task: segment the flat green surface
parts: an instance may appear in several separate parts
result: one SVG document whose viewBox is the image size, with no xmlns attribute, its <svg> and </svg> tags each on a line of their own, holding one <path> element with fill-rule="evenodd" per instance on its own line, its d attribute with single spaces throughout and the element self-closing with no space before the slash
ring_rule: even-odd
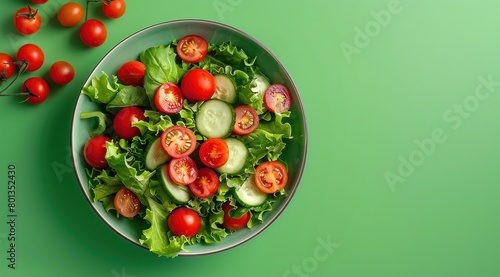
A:
<svg viewBox="0 0 500 277">
<path fill-rule="evenodd" d="M 85 48 L 79 41 L 77 28 L 63 28 L 58 25 L 55 14 L 64 1 L 51 0 L 38 8 L 45 20 L 41 30 L 33 36 L 24 37 L 15 33 L 11 17 L 26 1 L 4 0 L 0 10 L 0 51 L 14 55 L 20 45 L 31 41 L 45 49 L 47 63 L 36 73 L 23 75 L 46 75 L 52 61 L 67 60 L 75 66 L 78 74 L 72 83 L 63 87 L 53 85 L 49 99 L 40 105 L 19 104 L 19 98 L 1 98 L 0 104 L 2 139 L 0 150 L 0 268 L 0 276 L 234 276 L 440 276 L 500 276 L 499 164 L 500 140 L 500 31 L 499 2 L 494 0 L 434 1 L 386 0 L 356 1 L 265 1 L 261 0 L 173 1 L 127 1 L 128 9 L 124 17 L 117 20 L 104 20 L 109 32 L 107 43 L 96 49 Z M 184 18 L 208 19 L 224 23 L 249 33 L 270 48 L 287 68 L 300 92 L 306 110 L 309 130 L 309 150 L 308 163 L 298 190 L 289 206 L 273 225 L 251 241 L 231 250 L 209 256 L 168 259 L 159 258 L 119 237 L 100 220 L 85 200 L 73 172 L 70 154 L 70 126 L 72 111 L 81 86 L 94 66 L 110 48 L 132 33 L 155 23 Z M 16 165 L 16 270 L 8 269 L 9 233 L 7 200 L 8 167 Z M 92 8 L 91 17 L 103 18 L 97 8 Z M 8 92 L 16 92 L 21 88 L 18 82 Z"/>
</svg>

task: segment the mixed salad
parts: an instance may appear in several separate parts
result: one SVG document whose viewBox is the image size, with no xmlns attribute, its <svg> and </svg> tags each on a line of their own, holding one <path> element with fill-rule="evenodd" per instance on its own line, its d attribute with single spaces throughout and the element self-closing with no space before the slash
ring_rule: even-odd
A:
<svg viewBox="0 0 500 277">
<path fill-rule="evenodd" d="M 138 241 L 160 256 L 175 257 L 189 244 L 204 243 L 217 243 L 235 231 L 262 223 L 264 213 L 272 210 L 272 205 L 278 197 L 286 197 L 285 187 L 288 181 L 287 163 L 279 158 L 288 140 L 292 138 L 292 128 L 288 121 L 292 99 L 287 87 L 281 84 L 272 84 L 256 64 L 256 58 L 248 55 L 230 42 L 219 44 L 207 42 L 203 37 L 193 34 L 165 44 L 146 49 L 133 61 L 125 61 L 118 71 L 109 75 L 104 71 L 81 90 L 91 101 L 101 104 L 102 110 L 81 112 L 80 117 L 84 120 L 91 118 L 98 119 L 97 127 L 89 132 L 90 136 L 83 149 L 84 158 L 88 164 L 89 188 L 95 202 L 101 202 L 107 212 L 115 212 L 118 217 L 130 218 L 141 217 L 148 225 Z"/>
</svg>

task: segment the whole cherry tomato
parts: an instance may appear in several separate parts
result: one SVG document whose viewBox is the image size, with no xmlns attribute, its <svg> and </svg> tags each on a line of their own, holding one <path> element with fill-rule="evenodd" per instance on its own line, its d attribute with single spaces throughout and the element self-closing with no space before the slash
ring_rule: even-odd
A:
<svg viewBox="0 0 500 277">
<path fill-rule="evenodd" d="M 41 48 L 34 44 L 28 43 L 29 44 L 25 44 L 19 48 L 16 57 L 16 61 L 20 62 L 24 60 L 24 61 L 28 63 L 26 70 L 28 72 L 36 71 L 37 70 L 43 65 L 45 56 Z"/>
<path fill-rule="evenodd" d="M 77 25 L 82 19 L 84 15 L 84 11 L 83 7 L 79 4 L 75 2 L 68 2 L 61 6 L 62 7 L 58 10 L 57 17 L 58 20 L 62 26 L 69 27 Z"/>
<path fill-rule="evenodd" d="M 41 25 L 41 18 L 39 14 L 38 15 L 38 10 L 33 10 L 30 6 L 24 7 L 16 11 L 14 15 L 14 26 L 18 32 L 24 35 L 29 35 L 33 34 L 39 30 Z"/>
<path fill-rule="evenodd" d="M 125 0 L 103 0 L 103 3 L 102 8 L 103 12 L 108 18 L 115 19 L 120 17 L 125 13 L 126 9 L 126 5 L 124 1 Z"/>
<path fill-rule="evenodd" d="M 103 44 L 107 37 L 107 30 L 104 24 L 100 21 L 96 19 L 89 19 L 84 22 L 80 27 L 79 34 L 81 39 L 84 44 L 90 47 L 97 47 Z"/>
<path fill-rule="evenodd" d="M 29 103 L 36 104 L 43 103 L 41 102 L 45 101 L 49 94 L 49 86 L 45 80 L 39 77 L 31 77 L 24 81 L 22 88 L 22 92 L 27 93 L 23 96 Z"/>
<path fill-rule="evenodd" d="M 73 80 L 75 73 L 73 66 L 69 63 L 65 61 L 58 61 L 53 64 L 52 65 L 49 72 L 50 77 L 54 83 L 58 84 L 59 85 L 63 85 L 67 84 Z"/>
<path fill-rule="evenodd" d="M 0 85 L 4 81 L 10 78 L 15 73 L 15 69 L 14 60 L 11 56 L 5 53 L 0 53 Z"/>
</svg>

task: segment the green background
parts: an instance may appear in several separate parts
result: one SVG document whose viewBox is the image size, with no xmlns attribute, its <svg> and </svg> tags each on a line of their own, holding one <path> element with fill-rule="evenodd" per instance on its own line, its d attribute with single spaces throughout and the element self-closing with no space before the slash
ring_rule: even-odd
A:
<svg viewBox="0 0 500 277">
<path fill-rule="evenodd" d="M 30 1 L 2 0 L 0 12 L 0 51 L 15 56 L 18 47 L 29 42 L 38 44 L 45 52 L 45 64 L 36 72 L 20 76 L 47 76 L 51 64 L 59 59 L 73 63 L 77 73 L 72 83 L 63 87 L 52 84 L 49 98 L 41 105 L 19 104 L 20 98 L 4 96 L 0 101 L 0 126 L 2 130 L 0 149 L 0 276 L 106 276 L 123 277 L 158 276 L 427 276 L 500 276 L 500 185 L 500 130 L 500 31 L 499 2 L 495 0 L 443 0 L 297 1 L 231 0 L 199 1 L 127 0 L 127 13 L 118 20 L 105 20 L 96 3 L 89 11 L 89 17 L 102 19 L 108 29 L 108 39 L 102 46 L 94 49 L 83 46 L 78 37 L 78 28 L 60 27 L 55 16 L 59 7 L 67 1 L 55 0 L 36 6 L 44 19 L 40 32 L 30 36 L 17 35 L 12 23 L 13 12 Z M 225 23 L 246 32 L 268 46 L 287 68 L 300 92 L 307 116 L 309 135 L 308 159 L 301 184 L 287 209 L 268 229 L 247 243 L 222 253 L 198 257 L 159 258 L 119 237 L 96 215 L 84 198 L 73 171 L 70 153 L 70 124 L 74 105 L 82 85 L 96 63 L 117 43 L 136 31 L 159 22 L 188 18 L 205 19 Z M 17 269 L 7 268 L 7 168 L 10 163 L 17 167 Z M 5 93 L 14 93 L 20 90 L 19 80 Z M 480 78 L 493 81 L 488 88 Z M 328 240 L 332 244 L 328 250 L 322 247 Z"/>
</svg>

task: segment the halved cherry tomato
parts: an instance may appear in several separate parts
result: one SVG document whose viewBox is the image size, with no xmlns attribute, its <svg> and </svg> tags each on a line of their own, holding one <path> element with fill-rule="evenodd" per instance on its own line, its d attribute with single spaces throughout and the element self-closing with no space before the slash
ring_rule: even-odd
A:
<svg viewBox="0 0 500 277">
<path fill-rule="evenodd" d="M 233 129 L 233 133 L 240 135 L 247 135 L 251 133 L 258 127 L 259 123 L 259 118 L 257 112 L 250 106 L 246 105 L 242 105 L 235 108 L 235 124 Z"/>
<path fill-rule="evenodd" d="M 57 16 L 59 23 L 63 26 L 67 27 L 71 27 L 77 25 L 82 19 L 84 15 L 84 11 L 83 7 L 79 4 L 75 2 L 66 2 L 68 3 L 63 4 L 58 11 Z"/>
<path fill-rule="evenodd" d="M 113 120 L 113 126 L 114 130 L 118 137 L 127 140 L 129 140 L 136 136 L 140 136 L 141 134 L 140 129 L 132 125 L 132 123 L 140 121 L 144 121 L 147 119 L 144 115 L 144 111 L 137 107 L 133 106 L 129 106 L 119 110 L 115 116 Z"/>
<path fill-rule="evenodd" d="M 39 14 L 37 9 L 35 10 L 28 6 L 20 9 L 15 13 L 14 18 L 14 25 L 16 30 L 20 33 L 24 35 L 29 35 L 33 34 L 39 30 L 41 25 L 41 18 Z"/>
<path fill-rule="evenodd" d="M 229 201 L 226 201 L 222 206 L 223 212 L 224 210 L 223 225 L 224 227 L 231 230 L 235 230 L 235 231 L 243 228 L 247 226 L 248 221 L 249 221 L 251 216 L 249 212 L 244 213 L 241 217 L 237 218 L 234 218 L 229 215 L 229 211 L 235 208 L 231 205 Z"/>
<path fill-rule="evenodd" d="M 229 148 L 227 144 L 223 139 L 219 138 L 210 138 L 205 141 L 200 145 L 199 152 L 199 156 L 202 163 L 209 167 L 213 168 L 217 168 L 223 166 L 227 162 L 229 155 Z"/>
<path fill-rule="evenodd" d="M 104 24 L 100 21 L 96 19 L 88 19 L 81 24 L 79 31 L 79 35 L 82 42 L 86 45 L 90 47 L 97 47 L 103 44 L 107 37 L 107 30 Z"/>
<path fill-rule="evenodd" d="M 108 18 L 115 19 L 120 17 L 125 13 L 126 9 L 126 5 L 124 1 L 125 0 L 103 0 L 102 10 L 103 12 Z"/>
<path fill-rule="evenodd" d="M 195 181 L 189 184 L 189 188 L 192 193 L 197 197 L 202 198 L 207 198 L 213 195 L 217 192 L 219 185 L 219 181 L 217 173 L 212 169 L 207 167 L 203 167 L 198 169 L 197 177 Z"/>
<path fill-rule="evenodd" d="M 196 146 L 196 137 L 194 133 L 189 129 L 183 126 L 171 126 L 164 131 L 160 137 L 161 144 L 165 152 L 169 155 L 174 158 L 179 158 L 187 156 L 191 154 L 195 150 Z"/>
<path fill-rule="evenodd" d="M 64 85 L 69 83 L 73 80 L 75 73 L 73 66 L 69 63 L 65 61 L 58 61 L 54 63 L 53 63 L 49 71 L 50 78 L 57 84 L 60 85 Z"/>
<path fill-rule="evenodd" d="M 272 112 L 281 113 L 290 109 L 292 103 L 292 99 L 289 91 L 284 85 L 278 84 L 273 84 L 267 88 L 264 94 L 264 102 L 266 109 Z"/>
<path fill-rule="evenodd" d="M 86 160 L 87 164 L 97 169 L 102 169 L 108 167 L 108 163 L 105 158 L 106 152 L 106 142 L 111 141 L 111 139 L 105 136 L 96 136 L 89 139 L 86 143 L 84 147 L 84 159 Z"/>
<path fill-rule="evenodd" d="M 27 72 L 32 72 L 37 70 L 43 65 L 45 56 L 44 57 L 44 53 L 40 47 L 34 44 L 29 43 L 21 46 L 18 50 L 16 56 L 16 61 L 20 61 L 19 62 L 23 60 L 28 63 L 28 65 L 26 69 Z M 22 64 L 18 64 L 19 67 Z"/>
<path fill-rule="evenodd" d="M 172 211 L 169 216 L 167 222 L 169 228 L 175 236 L 184 236 L 189 238 L 197 234 L 201 227 L 201 219 L 197 212 L 193 210 L 186 207 L 179 207 Z"/>
<path fill-rule="evenodd" d="M 14 59 L 9 55 L 5 53 L 0 53 L 0 84 L 1 86 L 2 82 L 10 78 L 15 72 L 15 68 Z"/>
<path fill-rule="evenodd" d="M 156 108 L 162 112 L 168 114 L 175 114 L 181 111 L 183 107 L 183 103 L 184 99 L 182 93 L 180 89 L 176 84 L 171 82 L 167 82 L 159 86 L 155 93 L 154 97 L 155 103 Z"/>
<path fill-rule="evenodd" d="M 121 65 L 117 72 L 117 76 L 120 81 L 125 85 L 138 86 L 143 86 L 144 82 L 144 78 L 146 67 L 143 63 L 139 61 L 134 60 L 132 61 L 128 61 Z"/>
<path fill-rule="evenodd" d="M 114 206 L 118 213 L 123 216 L 128 218 L 132 218 L 139 213 L 141 204 L 136 194 L 126 187 L 122 187 L 115 195 L 114 200 Z"/>
<path fill-rule="evenodd" d="M 257 166 L 256 171 L 254 175 L 255 183 L 258 189 L 265 193 L 271 194 L 279 190 L 284 188 L 287 184 L 288 180 L 288 173 L 284 165 L 277 161 L 267 161 L 262 163 Z"/>
<path fill-rule="evenodd" d="M 181 81 L 181 90 L 184 95 L 190 102 L 201 101 L 205 101 L 211 98 L 215 92 L 216 88 L 215 78 L 211 73 L 203 69 L 199 68 L 195 68 L 187 72 L 183 77 Z"/>
<path fill-rule="evenodd" d="M 45 80 L 39 77 L 30 77 L 24 81 L 22 88 L 22 92 L 30 94 L 23 95 L 27 102 L 33 104 L 37 104 L 41 103 L 47 99 L 50 90 L 49 86 Z"/>
<path fill-rule="evenodd" d="M 173 182 L 183 185 L 187 185 L 195 181 L 197 177 L 198 173 L 198 169 L 195 163 L 189 156 L 186 156 L 181 158 L 175 158 L 170 161 L 168 165 L 168 172 L 169 176 Z"/>
<path fill-rule="evenodd" d="M 187 62 L 191 63 L 195 63 L 199 62 L 204 59 L 208 51 L 208 44 L 206 40 L 202 37 L 197 35 L 187 35 L 180 39 L 176 47 L 177 53 L 181 59 Z"/>
</svg>

